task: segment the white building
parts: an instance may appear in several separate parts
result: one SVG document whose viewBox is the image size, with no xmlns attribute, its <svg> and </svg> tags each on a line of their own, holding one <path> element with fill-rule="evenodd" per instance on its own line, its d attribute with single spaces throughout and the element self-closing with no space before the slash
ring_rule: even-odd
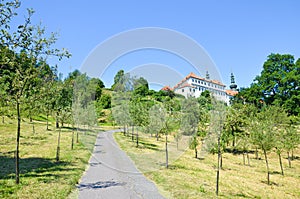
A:
<svg viewBox="0 0 300 199">
<path fill-rule="evenodd" d="M 202 94 L 201 93 L 207 90 L 218 100 L 223 101 L 229 104 L 232 97 L 238 93 L 237 89 L 236 91 L 236 86 L 230 90 L 225 90 L 226 86 L 224 84 L 217 80 L 210 80 L 208 72 L 206 75 L 206 79 L 198 76 L 193 73 L 191 73 L 188 75 L 180 82 L 173 88 L 173 91 L 178 94 L 180 94 L 186 97 L 198 97 Z M 234 79 L 233 75 L 232 73 L 231 79 L 233 83 Z M 230 87 L 231 88 L 232 84 Z"/>
</svg>

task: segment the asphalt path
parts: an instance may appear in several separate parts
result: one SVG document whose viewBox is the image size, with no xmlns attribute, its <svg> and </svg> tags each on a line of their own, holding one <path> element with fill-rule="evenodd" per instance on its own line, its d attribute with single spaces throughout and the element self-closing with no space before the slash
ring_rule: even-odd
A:
<svg viewBox="0 0 300 199">
<path fill-rule="evenodd" d="M 79 192 L 78 199 L 91 199 L 95 198 L 104 199 L 151 199 L 159 199 L 163 198 L 159 193 L 154 183 L 148 180 L 135 166 L 131 159 L 127 156 L 125 152 L 121 150 L 115 141 L 112 134 L 118 130 L 100 132 L 97 137 L 93 154 L 89 162 L 89 167 L 81 179 L 78 188 Z"/>
</svg>

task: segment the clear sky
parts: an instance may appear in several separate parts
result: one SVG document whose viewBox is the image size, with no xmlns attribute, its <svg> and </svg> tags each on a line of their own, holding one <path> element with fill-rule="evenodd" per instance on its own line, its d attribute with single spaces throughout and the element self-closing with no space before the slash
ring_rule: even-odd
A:
<svg viewBox="0 0 300 199">
<path fill-rule="evenodd" d="M 216 1 L 212 0 L 204 1 L 200 0 L 182 1 L 167 0 L 137 1 L 117 1 L 113 0 L 107 1 L 92 0 L 86 1 L 72 0 L 53 0 L 49 1 L 43 0 L 27 0 L 22 2 L 22 9 L 29 7 L 35 9 L 34 22 L 41 22 L 50 31 L 58 31 L 60 36 L 56 47 L 65 47 L 69 49 L 73 56 L 69 59 L 58 63 L 59 69 L 65 76 L 72 70 L 79 69 L 86 58 L 96 46 L 112 36 L 121 32 L 137 28 L 148 27 L 158 27 L 170 29 L 180 32 L 195 40 L 205 49 L 217 66 L 224 83 L 228 85 L 230 81 L 230 72 L 234 73 L 236 77 L 236 83 L 241 87 L 249 86 L 253 79 L 260 73 L 263 63 L 270 53 L 288 53 L 294 55 L 297 60 L 300 56 L 300 1 L 254 0 L 243 1 L 237 0 Z M 102 78 L 106 86 L 110 86 L 116 71 L 120 69 L 127 71 L 139 65 L 150 63 L 159 63 L 179 67 L 180 73 L 187 75 L 191 70 L 184 61 L 165 52 L 160 52 L 153 50 L 147 50 L 143 53 L 139 52 L 124 56 L 113 63 L 115 69 L 110 71 Z"/>
</svg>

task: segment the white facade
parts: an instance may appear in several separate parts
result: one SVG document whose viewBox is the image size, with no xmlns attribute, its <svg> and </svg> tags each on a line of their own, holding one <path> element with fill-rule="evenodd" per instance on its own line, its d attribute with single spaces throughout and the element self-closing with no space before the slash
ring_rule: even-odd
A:
<svg viewBox="0 0 300 199">
<path fill-rule="evenodd" d="M 211 80 L 196 76 L 194 73 L 190 73 L 188 76 L 179 83 L 173 89 L 175 93 L 180 94 L 186 97 L 198 97 L 202 94 L 201 93 L 207 90 L 218 100 L 223 101 L 229 104 L 230 100 L 230 96 L 231 98 L 233 96 L 228 95 L 225 89 L 226 86 L 220 82 L 216 80 Z"/>
</svg>

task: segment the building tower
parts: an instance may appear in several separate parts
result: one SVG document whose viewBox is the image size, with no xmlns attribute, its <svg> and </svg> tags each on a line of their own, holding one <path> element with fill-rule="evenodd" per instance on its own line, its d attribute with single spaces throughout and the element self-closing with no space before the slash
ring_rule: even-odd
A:
<svg viewBox="0 0 300 199">
<path fill-rule="evenodd" d="M 237 91 L 237 84 L 235 82 L 235 78 L 233 73 L 231 73 L 231 82 L 230 89 L 233 91 Z"/>
<path fill-rule="evenodd" d="M 207 70 L 206 72 L 206 79 L 209 80 L 210 78 L 209 72 Z"/>
</svg>

